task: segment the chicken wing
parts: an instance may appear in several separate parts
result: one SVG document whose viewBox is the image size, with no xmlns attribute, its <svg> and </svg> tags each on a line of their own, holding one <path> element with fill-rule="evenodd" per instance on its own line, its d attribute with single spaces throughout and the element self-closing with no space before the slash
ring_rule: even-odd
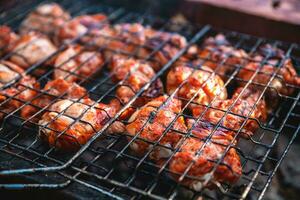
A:
<svg viewBox="0 0 300 200">
<path fill-rule="evenodd" d="M 177 182 L 182 174 L 187 173 L 184 177 L 181 183 L 196 191 L 201 191 L 205 186 L 209 187 L 217 183 L 233 183 L 237 182 L 242 173 L 242 169 L 240 159 L 235 149 L 228 146 L 236 144 L 230 134 L 228 134 L 226 130 L 219 128 L 213 133 L 213 127 L 207 122 L 199 122 L 192 130 L 194 137 L 187 138 L 179 151 L 173 156 L 170 162 L 169 168 L 173 176 Z M 207 137 L 211 134 L 213 135 L 209 138 Z M 190 122 L 188 126 L 192 126 Z M 225 150 L 229 147 L 228 151 Z M 218 165 L 217 162 L 221 162 Z"/>
<path fill-rule="evenodd" d="M 158 160 L 163 158 L 167 158 L 172 152 L 171 148 L 174 148 L 182 137 L 182 135 L 174 130 L 177 130 L 181 132 L 185 132 L 186 128 L 184 118 L 181 116 L 176 119 L 176 113 L 179 113 L 181 109 L 181 101 L 174 99 L 167 101 L 167 96 L 161 96 L 156 98 L 149 102 L 140 109 L 135 112 L 129 119 L 129 123 L 126 127 L 128 134 L 132 136 L 127 138 L 131 143 L 130 148 L 138 155 L 144 155 L 151 148 L 153 143 L 157 142 L 161 137 L 161 139 L 155 149 L 151 152 L 150 157 L 154 160 Z M 166 133 L 163 133 L 169 125 L 173 128 Z M 139 137 L 131 141 L 132 137 L 137 136 Z M 161 106 L 158 110 L 157 108 Z M 174 123 L 171 125 L 172 121 Z"/>
<path fill-rule="evenodd" d="M 100 52 L 84 50 L 81 46 L 75 45 L 71 45 L 64 51 L 57 56 L 54 62 L 54 68 L 55 66 L 54 75 L 54 79 L 62 78 L 66 80 L 71 82 L 76 81 L 80 79 L 80 77 L 88 77 L 100 70 L 102 68 L 104 61 Z"/>
<path fill-rule="evenodd" d="M 197 69 L 193 70 L 193 68 L 189 67 L 187 63 L 181 63 L 171 69 L 167 76 L 167 90 L 168 94 L 172 94 L 179 86 L 179 89 L 176 94 L 178 96 L 183 98 L 187 100 L 191 99 L 195 94 L 196 96 L 193 101 L 193 102 L 197 103 L 201 105 L 205 105 L 209 104 L 214 97 L 217 97 L 217 99 L 227 99 L 227 92 L 223 82 L 221 78 L 217 75 L 213 74 L 213 71 L 209 68 L 205 66 L 202 66 L 201 69 Z M 197 104 L 192 104 L 189 106 L 191 110 Z"/>
<path fill-rule="evenodd" d="M 72 18 L 71 17 L 70 14 L 57 4 L 55 3 L 47 3 L 49 4 L 44 4 L 39 6 L 33 11 L 29 14 L 21 24 L 20 29 L 21 34 L 26 34 L 31 31 L 37 31 L 47 35 L 49 38 L 53 38 L 55 31 L 62 26 L 68 21 Z"/>
</svg>

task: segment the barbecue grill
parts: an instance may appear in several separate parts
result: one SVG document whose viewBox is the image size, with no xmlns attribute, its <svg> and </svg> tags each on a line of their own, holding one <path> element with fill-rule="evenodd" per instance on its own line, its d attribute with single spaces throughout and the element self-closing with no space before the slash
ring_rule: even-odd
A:
<svg viewBox="0 0 300 200">
<path fill-rule="evenodd" d="M 254 118 L 259 125 L 259 129 L 254 136 L 240 139 L 237 146 L 231 144 L 228 148 L 235 148 L 240 156 L 243 170 L 242 178 L 235 184 L 217 184 L 215 189 L 204 188 L 200 191 L 195 191 L 170 178 L 170 171 L 167 166 L 168 160 L 162 167 L 149 160 L 149 156 L 155 147 L 160 145 L 159 141 L 151 143 L 137 136 L 107 134 L 106 130 L 127 108 L 134 107 L 133 102 L 142 95 L 158 78 L 165 80 L 166 74 L 173 64 L 194 44 L 201 45 L 204 39 L 219 33 L 224 34 L 234 47 L 242 49 L 249 53 L 255 53 L 260 44 L 270 44 L 285 51 L 285 55 L 281 62 L 277 64 L 279 70 L 286 58 L 291 58 L 295 66 L 300 66 L 300 45 L 260 38 L 236 32 L 217 29 L 210 26 L 178 22 L 143 13 L 128 10 L 96 1 L 86 1 L 75 4 L 68 0 L 64 0 L 58 3 L 74 16 L 83 14 L 104 13 L 112 24 L 126 22 L 130 23 L 137 22 L 167 32 L 175 32 L 187 37 L 188 45 L 183 48 L 160 69 L 148 84 L 144 85 L 120 111 L 113 117 L 85 144 L 78 151 L 71 153 L 62 153 L 40 141 L 37 133 L 40 125 L 31 118 L 25 120 L 18 114 L 25 105 L 34 105 L 30 102 L 23 102 L 21 107 L 9 113 L 1 112 L 6 115 L 1 122 L 0 137 L 0 190 L 17 190 L 36 189 L 73 192 L 73 197 L 84 198 L 85 191 L 89 191 L 90 197 L 100 197 L 104 195 L 115 199 L 197 199 L 201 197 L 208 199 L 245 199 L 249 198 L 262 199 L 265 192 L 271 182 L 272 178 L 299 132 L 300 108 L 300 88 L 290 85 L 294 90 L 293 95 L 284 95 L 277 93 L 279 102 L 274 111 L 270 114 L 266 123 L 262 124 Z M 71 71 L 70 75 L 80 77 L 79 84 L 87 89 L 90 97 L 97 102 L 107 102 L 112 99 L 118 99 L 115 94 L 116 89 L 124 84 L 124 80 L 117 83 L 111 81 L 112 76 L 107 67 L 108 59 L 100 71 L 89 77 Z M 18 28 L 25 16 L 40 4 L 35 1 L 27 1 L 3 13 L 0 17 L 0 23 L 8 25 L 14 29 Z M 226 77 L 225 86 L 230 94 L 236 84 L 243 82 L 245 88 L 252 85 L 262 88 L 263 94 L 272 89 L 271 80 L 278 76 L 276 72 L 270 75 L 271 79 L 267 84 L 261 84 L 250 81 L 240 80 L 236 75 L 243 65 L 232 65 L 233 72 Z M 139 157 L 131 153 L 129 146 L 136 140 L 141 140 L 152 145 L 145 156 Z M 61 45 L 55 53 L 44 60 L 31 66 L 26 70 L 27 74 L 36 74 L 38 70 L 42 69 L 49 59 L 66 49 L 66 45 Z M 179 117 L 193 118 L 187 111 L 187 106 L 193 103 L 195 96 L 190 99 L 185 99 L 187 103 L 173 122 Z M 53 68 L 49 68 L 47 72 L 36 79 L 43 85 L 52 78 Z M 280 152 L 276 152 L 274 147 L 280 143 L 282 134 L 288 136 L 289 142 Z M 150 53 L 147 57 L 142 59 L 156 62 L 153 55 L 169 42 L 165 41 Z M 183 135 L 184 139 L 188 138 L 191 133 L 183 133 L 172 128 L 172 124 L 164 130 L 164 134 L 171 130 Z M 225 57 L 212 74 L 218 74 L 218 70 L 225 62 Z M 125 52 L 120 52 L 131 57 L 139 58 L 138 54 L 129 54 Z M 224 110 L 224 116 L 228 114 L 235 115 L 230 110 Z M 180 148 L 179 144 L 172 152 L 172 157 Z M 48 93 L 44 91 L 36 90 L 40 96 Z M 244 117 L 243 127 L 247 120 L 251 119 L 249 115 Z M 268 55 L 260 64 L 268 63 Z M 4 56 L 3 60 L 10 57 L 15 52 Z M 48 107 L 43 107 L 39 112 L 47 111 Z M 109 49 L 107 45 L 97 50 Z M 171 94 L 168 99 L 175 98 L 175 94 Z M 72 43 L 78 42 L 80 38 L 75 38 Z M 237 132 L 236 137 L 241 133 L 242 127 Z M 223 155 L 216 165 L 222 163 Z M 199 116 L 196 120 L 201 121 L 203 116 Z M 257 69 L 253 76 L 261 72 Z M 32 89 L 24 85 L 24 90 Z M 6 100 L 16 99 L 16 95 Z M 212 105 L 204 105 L 208 110 Z M 183 180 L 187 173 L 181 175 Z M 111 41 L 117 38 L 106 38 Z M 10 83 L 2 87 L 10 87 Z M 63 97 L 55 97 L 54 101 Z M 212 61 L 208 56 L 205 60 Z M 200 66 L 193 66 L 196 70 Z M 250 109 L 253 111 L 256 104 Z M 113 52 L 118 50 L 110 49 Z"/>
</svg>

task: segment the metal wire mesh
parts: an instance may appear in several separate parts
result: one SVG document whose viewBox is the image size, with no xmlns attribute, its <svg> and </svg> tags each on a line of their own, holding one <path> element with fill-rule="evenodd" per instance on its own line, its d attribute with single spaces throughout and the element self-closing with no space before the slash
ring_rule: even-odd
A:
<svg viewBox="0 0 300 200">
<path fill-rule="evenodd" d="M 184 198 L 195 199 L 201 196 L 208 199 L 244 199 L 250 196 L 258 199 L 262 197 L 274 174 L 299 130 L 299 101 L 300 93 L 298 87 L 291 85 L 286 86 L 294 90 L 293 95 L 284 95 L 277 92 L 277 98 L 281 100 L 275 110 L 270 114 L 266 123 L 250 118 L 251 114 L 267 90 L 275 90 L 271 85 L 272 79 L 279 77 L 278 72 L 287 58 L 291 58 L 295 66 L 300 65 L 300 49 L 298 45 L 254 37 L 234 32 L 214 29 L 209 26 L 199 26 L 186 23 L 179 24 L 145 14 L 129 12 L 121 8 L 109 7 L 93 1 L 88 1 L 83 4 L 72 4 L 67 0 L 59 3 L 74 16 L 101 12 L 107 14 L 112 24 L 137 22 L 165 32 L 176 32 L 186 37 L 188 41 L 188 45 L 171 58 L 141 90 L 136 92 L 133 98 L 125 104 L 119 113 L 113 117 L 108 116 L 108 123 L 90 139 L 88 143 L 81 146 L 79 151 L 72 153 L 63 153 L 45 145 L 37 135 L 39 124 L 33 119 L 41 113 L 49 110 L 50 105 L 56 101 L 62 99 L 64 95 L 54 96 L 47 92 L 23 85 L 23 90 L 37 90 L 39 96 L 48 95 L 54 100 L 47 106 L 42 108 L 38 107 L 30 101 L 24 101 L 20 107 L 10 112 L 0 111 L 5 115 L 1 123 L 0 141 L 1 175 L 17 175 L 29 173 L 26 177 L 36 177 L 39 182 L 27 184 L 1 184 L 1 188 L 43 188 L 52 189 L 66 187 L 73 181 L 115 198 L 142 199 L 146 198 L 163 199 L 180 199 Z M 233 148 L 237 151 L 241 160 L 243 174 L 239 181 L 232 185 L 226 184 L 218 185 L 213 191 L 205 188 L 199 192 L 184 186 L 180 182 L 175 182 L 170 176 L 171 172 L 167 166 L 176 152 L 180 151 L 182 145 L 187 139 L 192 137 L 191 130 L 184 132 L 174 129 L 173 125 L 179 117 L 194 119 L 199 122 L 204 121 L 203 116 L 208 109 L 217 109 L 211 105 L 197 105 L 205 107 L 204 113 L 195 119 L 188 111 L 188 105 L 195 104 L 194 100 L 198 92 L 192 97 L 188 99 L 178 98 L 186 102 L 182 109 L 165 129 L 163 133 L 157 141 L 153 142 L 148 141 L 139 136 L 142 129 L 134 136 L 128 134 L 118 135 L 107 134 L 106 129 L 129 107 L 135 108 L 133 102 L 139 97 L 158 79 L 165 81 L 167 72 L 178 59 L 187 52 L 188 48 L 194 44 L 202 45 L 207 37 L 215 35 L 222 32 L 234 48 L 243 49 L 250 54 L 254 54 L 258 51 L 258 47 L 263 44 L 270 44 L 284 50 L 286 55 L 276 65 L 278 70 L 271 74 L 266 74 L 271 78 L 266 84 L 256 83 L 253 79 L 257 74 L 264 73 L 258 68 L 253 74 L 250 80 L 242 80 L 236 76 L 248 60 L 242 58 L 242 64 L 230 65 L 225 62 L 234 55 L 229 54 L 216 62 L 210 55 L 202 59 L 204 64 L 207 61 L 214 62 L 217 66 L 210 76 L 216 75 L 225 76 L 226 81 L 223 89 L 227 89 L 230 94 L 239 83 L 244 83 L 244 90 L 251 86 L 259 87 L 263 91 L 247 116 L 238 116 L 244 119 L 242 125 L 238 130 L 234 130 L 235 136 L 229 145 L 225 145 L 225 152 L 214 165 L 213 171 L 220 165 L 225 165 L 223 161 L 226 153 Z M 74 76 L 81 80 L 77 83 L 86 88 L 90 97 L 96 102 L 106 103 L 113 99 L 118 99 L 115 94 L 117 88 L 126 85 L 125 79 L 115 83 L 111 79 L 114 75 L 108 70 L 109 60 L 105 60 L 102 69 L 91 76 L 66 71 L 69 76 Z M 173 154 L 161 166 L 149 160 L 149 156 L 157 146 L 162 146 L 160 142 L 169 131 L 177 132 L 183 138 L 175 148 L 169 148 Z M 34 0 L 27 4 L 8 11 L 6 16 L 2 17 L 1 24 L 6 24 L 16 29 L 27 14 L 38 5 Z M 110 48 L 106 46 L 98 47 L 97 51 L 109 50 L 114 53 L 123 54 L 127 56 L 155 62 L 155 53 L 162 49 L 170 41 L 166 40 L 155 48 L 141 46 L 130 41 L 125 42 L 129 45 L 150 49 L 149 56 L 141 58 L 137 53 L 130 53 Z M 239 139 L 238 146 L 234 144 L 247 120 L 253 120 L 259 125 L 259 129 L 252 137 Z M 142 157 L 134 155 L 130 150 L 130 145 L 137 141 L 142 141 L 152 146 Z M 27 74 L 34 75 L 38 70 L 42 69 L 49 59 L 66 49 L 67 45 L 61 45 L 55 53 L 44 60 L 31 66 L 26 70 Z M 35 106 L 40 111 L 27 119 L 23 119 L 19 114 L 20 110 L 28 105 Z M 283 152 L 274 152 L 275 146 L 279 144 L 282 133 L 290 136 L 290 143 L 285 147 Z M 53 73 L 52 67 L 36 79 L 43 85 L 50 80 Z M 235 105 L 236 101 L 226 110 L 221 110 L 223 114 L 222 119 L 228 115 L 237 115 L 230 110 Z M 211 142 L 211 138 L 216 130 L 222 125 L 220 121 L 205 140 L 204 144 Z M 167 98 L 167 102 L 174 98 L 176 92 L 187 82 L 185 81 Z M 227 64 L 231 69 L 229 74 L 222 74 L 221 69 Z M 270 54 L 258 63 L 262 66 L 269 62 Z M 15 96 L 9 97 L 1 105 L 13 99 L 18 100 L 18 92 Z M 192 65 L 192 70 L 203 70 L 200 65 Z M 188 177 L 187 169 L 181 176 L 180 181 Z M 3 61 L 17 52 L 15 52 L 2 57 Z M 108 40 L 118 40 L 118 38 L 104 37 Z M 88 50 L 94 44 L 89 44 L 84 47 Z M 76 38 L 72 43 L 80 42 L 80 38 Z M 76 117 L 74 123 L 83 121 Z M 77 54 L 66 61 L 67 62 L 75 58 Z M 201 155 L 202 147 L 196 154 Z M 163 106 L 155 108 L 158 112 Z M 151 121 L 150 116 L 145 125 Z M 75 69 L 79 70 L 84 63 Z M 64 135 L 66 130 L 58 134 Z M 79 102 L 84 96 L 74 102 Z M 128 125 L 128 120 L 122 122 Z M 194 164 L 190 162 L 189 168 Z M 92 55 L 86 62 L 95 55 Z"/>
</svg>

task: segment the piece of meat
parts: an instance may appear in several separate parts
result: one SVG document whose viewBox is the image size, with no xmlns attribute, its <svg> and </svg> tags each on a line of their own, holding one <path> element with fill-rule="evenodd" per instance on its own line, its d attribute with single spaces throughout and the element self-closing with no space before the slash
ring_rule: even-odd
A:
<svg viewBox="0 0 300 200">
<path fill-rule="evenodd" d="M 71 83 L 61 78 L 60 78 L 48 82 L 41 91 L 36 98 L 35 98 L 31 101 L 29 105 L 25 106 L 21 111 L 21 117 L 24 119 L 28 119 L 32 117 L 34 115 L 41 109 L 46 109 L 52 104 L 55 99 L 70 99 L 74 100 L 86 97 L 87 95 L 86 89 L 82 87 L 75 83 Z M 36 122 L 42 114 L 43 113 L 40 113 L 31 120 L 35 122 Z"/>
<path fill-rule="evenodd" d="M 7 53 L 10 52 L 12 47 L 17 40 L 18 40 L 19 36 L 11 30 L 11 28 L 7 26 L 3 25 L 1 26 L 0 27 L 0 56 L 2 56 Z"/>
<path fill-rule="evenodd" d="M 182 116 L 178 117 L 175 121 L 176 113 L 181 112 L 181 100 L 171 99 L 167 101 L 167 96 L 161 96 L 154 99 L 135 112 L 129 119 L 129 124 L 125 126 L 128 133 L 132 137 L 128 137 L 129 142 L 131 142 L 130 146 L 133 151 L 138 155 L 142 156 L 153 147 L 153 143 L 158 142 L 159 138 L 162 137 L 159 143 L 155 148 L 150 154 L 151 159 L 158 160 L 163 158 L 167 158 L 172 152 L 172 148 L 176 147 L 177 144 L 182 137 L 182 135 L 174 130 L 177 130 L 181 132 L 186 132 L 186 127 L 184 119 Z M 165 129 L 169 126 L 173 128 L 166 133 L 164 133 Z M 138 137 L 132 141 L 130 140 L 138 134 Z M 171 124 L 174 120 L 174 122 L 171 126 Z M 158 110 L 157 108 L 161 106 Z"/>
<path fill-rule="evenodd" d="M 54 62 L 54 68 L 55 66 L 54 75 L 54 79 L 62 78 L 68 81 L 73 82 L 81 79 L 85 77 L 88 77 L 94 74 L 98 71 L 103 67 L 104 61 L 101 53 L 100 52 L 84 50 L 81 46 L 77 45 L 70 45 L 67 49 L 60 53 L 56 58 Z"/>
<path fill-rule="evenodd" d="M 44 113 L 42 117 L 39 121 L 39 134 L 41 138 L 45 141 L 51 146 L 63 151 L 73 151 L 79 149 L 83 145 L 111 119 L 115 114 L 115 108 L 106 104 L 98 103 L 95 104 L 92 100 L 87 98 L 80 100 L 80 102 L 74 102 L 70 100 L 61 100 L 52 105 L 49 112 Z"/>
<path fill-rule="evenodd" d="M 185 59 L 202 60 L 202 65 L 207 66 L 214 70 L 225 80 L 227 79 L 227 75 L 231 73 L 235 69 L 234 65 L 240 65 L 247 61 L 248 57 L 249 57 L 247 53 L 243 50 L 234 48 L 225 37 L 223 34 L 218 34 L 214 37 L 210 37 L 206 39 L 201 47 L 193 46 L 189 48 L 187 55 L 185 55 Z"/>
<path fill-rule="evenodd" d="M 208 105 L 215 97 L 218 99 L 227 99 L 227 93 L 226 89 L 222 80 L 218 75 L 214 74 L 210 68 L 203 66 L 199 69 L 194 69 L 191 67 L 189 67 L 187 63 L 182 63 L 173 67 L 170 71 L 167 76 L 167 91 L 170 95 L 175 92 L 178 87 L 180 87 L 176 94 L 179 97 L 183 98 L 187 101 L 191 99 L 195 95 L 196 95 L 193 101 L 198 104 L 191 104 L 190 103 L 189 108 L 192 109 L 199 104 L 202 105 Z"/>
<path fill-rule="evenodd" d="M 31 31 L 37 31 L 41 33 L 46 34 L 49 38 L 53 39 L 54 33 L 68 21 L 72 18 L 71 17 L 70 14 L 57 4 L 55 3 L 48 3 L 39 6 L 33 11 L 29 14 L 21 24 L 20 29 L 21 34 L 26 34 Z"/>
<path fill-rule="evenodd" d="M 93 32 L 95 35 L 100 28 L 105 24 L 107 20 L 107 16 L 103 14 L 96 14 L 92 15 L 84 15 L 78 16 L 69 21 L 57 30 L 55 38 L 55 43 L 58 44 L 67 43 L 88 33 L 89 32 Z"/>
<path fill-rule="evenodd" d="M 105 47 L 105 58 L 110 59 L 112 55 L 115 55 L 116 53 L 126 55 L 135 55 L 143 59 L 151 59 L 151 66 L 157 71 L 172 58 L 177 54 L 179 50 L 186 46 L 186 40 L 184 37 L 177 34 L 169 33 L 155 30 L 150 27 L 145 27 L 138 23 L 122 23 L 114 26 L 105 26 L 97 31 L 91 31 L 89 39 L 85 37 L 85 42 L 90 41 L 91 45 L 95 45 L 99 47 Z"/>
<path fill-rule="evenodd" d="M 255 86 L 256 88 L 260 88 L 262 89 L 271 81 L 269 86 L 273 89 L 268 90 L 268 95 L 274 98 L 272 99 L 279 98 L 277 93 L 285 95 L 292 95 L 294 88 L 286 84 L 292 85 L 298 87 L 300 86 L 300 78 L 297 73 L 290 59 L 286 59 L 280 69 L 272 65 L 268 64 L 262 65 L 258 62 L 252 62 L 248 63 L 245 67 L 241 68 L 237 76 L 239 78 L 244 81 L 239 81 L 239 85 L 244 85 L 248 81 L 254 76 L 253 81 L 255 83 L 261 84 L 264 86 Z M 275 77 L 271 80 L 272 75 L 276 73 Z M 254 77 L 255 71 L 258 71 L 256 75 Z M 276 91 L 272 91 L 274 88 Z"/>
<path fill-rule="evenodd" d="M 182 184 L 196 191 L 200 191 L 205 187 L 211 187 L 217 183 L 228 183 L 232 184 L 238 181 L 242 173 L 242 169 L 239 156 L 234 148 L 228 146 L 236 144 L 230 134 L 228 134 L 226 130 L 219 128 L 213 133 L 213 127 L 207 122 L 198 122 L 192 130 L 193 136 L 186 139 L 181 147 L 179 152 L 175 153 L 170 162 L 169 168 L 172 173 L 173 178 L 178 181 L 178 180 L 182 174 L 187 173 L 184 177 L 181 183 Z M 189 123 L 189 127 L 191 128 L 192 123 Z M 229 147 L 228 151 L 225 150 Z M 217 162 L 221 162 L 218 165 Z"/>
<path fill-rule="evenodd" d="M 124 82 L 116 91 L 116 96 L 120 99 L 122 103 L 128 103 L 129 100 L 146 84 L 155 76 L 155 72 L 149 64 L 132 58 L 128 58 L 121 56 L 114 56 L 111 63 L 110 67 L 114 82 L 118 82 L 124 80 Z M 142 96 L 137 99 L 134 104 L 136 106 L 141 106 L 145 104 L 150 99 L 148 98 L 153 98 L 157 97 L 163 93 L 163 85 L 159 79 L 151 85 L 148 90 L 145 91 Z"/>
<path fill-rule="evenodd" d="M 246 88 L 244 93 L 238 98 L 239 93 L 241 92 L 243 88 L 239 88 L 236 92 L 231 99 L 213 101 L 211 107 L 206 110 L 205 106 L 200 106 L 194 107 L 192 111 L 195 118 L 203 114 L 203 118 L 211 123 L 217 125 L 222 118 L 220 125 L 224 127 L 231 130 L 238 131 L 245 120 L 249 115 L 249 118 L 244 125 L 241 130 L 241 136 L 246 137 L 252 136 L 257 129 L 259 125 L 254 119 L 256 119 L 260 122 L 265 122 L 267 117 L 267 112 L 266 103 L 263 97 L 257 104 L 258 99 L 261 94 L 261 92 L 257 90 L 256 91 L 251 89 Z M 231 106 L 232 108 L 228 111 Z M 254 109 L 255 103 L 256 105 Z"/>
<path fill-rule="evenodd" d="M 0 73 L 5 74 L 3 79 L 1 78 L 3 82 L 8 81 L 14 81 L 16 77 L 20 77 L 20 80 L 17 80 L 14 84 L 7 88 L 0 91 L 0 110 L 2 111 L 0 115 L 0 119 L 1 119 L 6 115 L 14 111 L 19 108 L 25 104 L 25 102 L 30 101 L 35 97 L 39 88 L 39 83 L 32 77 L 31 76 L 22 74 L 23 70 L 15 65 L 8 62 L 1 61 L 0 67 L 3 71 Z M 12 68 L 8 69 L 7 70 L 6 66 L 10 66 Z M 11 70 L 14 68 L 16 71 Z M 5 65 L 2 64 L 5 63 Z"/>
<path fill-rule="evenodd" d="M 49 57 L 56 52 L 57 48 L 53 45 L 49 39 L 44 36 L 34 32 L 29 33 L 21 36 L 16 42 L 13 46 L 11 50 L 13 53 L 10 58 L 10 62 L 11 61 L 23 68 L 26 69 L 33 65 L 43 61 Z M 46 64 L 51 64 L 52 60 L 48 60 Z"/>
<path fill-rule="evenodd" d="M 24 70 L 18 66 L 11 62 L 7 61 L 0 61 L 0 87 L 2 87 L 9 83 L 12 83 L 20 79 L 24 72 Z"/>
</svg>

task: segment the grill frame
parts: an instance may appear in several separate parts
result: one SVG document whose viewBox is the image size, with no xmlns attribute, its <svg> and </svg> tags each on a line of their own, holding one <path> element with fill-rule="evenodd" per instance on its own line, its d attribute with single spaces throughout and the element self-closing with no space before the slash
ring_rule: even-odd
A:
<svg viewBox="0 0 300 200">
<path fill-rule="evenodd" d="M 153 198 L 159 199 L 163 199 L 163 197 L 159 196 L 125 184 L 120 183 L 114 180 L 105 178 L 95 174 L 88 171 L 89 166 L 100 157 L 100 154 L 90 161 L 89 165 L 80 168 L 75 165 L 76 161 L 81 158 L 83 154 L 87 151 L 93 151 L 90 149 L 95 142 L 93 142 L 102 135 L 104 135 L 109 138 L 113 138 L 118 136 L 111 136 L 105 135 L 104 131 L 108 126 L 104 127 L 101 131 L 94 135 L 89 142 L 85 145 L 74 155 L 66 162 L 61 162 L 57 165 L 50 166 L 46 166 L 41 163 L 35 163 L 41 166 L 27 169 L 5 170 L 0 172 L 1 175 L 11 175 L 27 173 L 48 172 L 54 172 L 66 177 L 66 181 L 61 183 L 57 183 L 27 184 L 2 184 L 0 188 L 10 189 L 39 188 L 45 188 L 49 189 L 62 188 L 67 186 L 72 182 L 70 181 L 78 182 L 83 185 L 94 189 L 111 196 L 111 197 L 119 198 L 111 193 L 119 189 L 114 189 L 108 192 L 102 189 L 98 186 L 88 183 L 88 181 L 82 181 L 79 177 L 83 175 L 94 176 L 98 179 L 113 185 L 117 187 L 123 188 L 131 190 L 138 194 L 137 198 L 142 197 L 142 195 Z M 292 114 L 299 118 L 298 113 L 293 113 L 293 109 L 299 105 L 300 91 L 296 97 L 288 97 L 281 96 L 281 98 L 285 98 L 289 99 L 293 102 L 288 113 L 278 129 L 273 129 L 268 127 L 269 125 L 265 127 L 260 124 L 260 128 L 266 131 L 270 131 L 277 135 L 273 138 L 272 145 L 268 145 L 254 140 L 250 141 L 257 145 L 261 145 L 268 149 L 267 153 L 265 155 L 260 163 L 259 167 L 255 171 L 255 173 L 247 186 L 242 194 L 238 196 L 226 192 L 226 194 L 223 194 L 232 198 L 237 198 L 244 199 L 248 194 L 250 190 L 254 190 L 252 188 L 257 176 L 261 173 L 261 169 L 269 155 L 274 146 L 274 144 L 278 139 L 282 133 L 282 129 L 289 123 L 286 123 L 291 114 Z M 150 85 L 153 82 L 158 78 L 162 77 L 163 75 L 171 66 L 187 49 L 187 47 L 180 50 L 177 55 L 168 62 L 156 75 L 149 84 L 146 84 L 135 96 L 129 103 L 127 103 L 119 113 L 119 114 L 132 104 Z M 280 163 L 286 154 L 288 149 L 299 132 L 299 124 L 298 127 L 289 127 L 294 129 L 292 136 L 288 145 L 276 164 L 264 187 L 259 194 L 258 198 L 261 199 L 264 193 Z M 197 43 L 213 33 L 209 32 L 218 32 L 219 30 L 214 29 L 207 25 L 197 29 L 196 33 L 192 35 L 194 36 L 189 40 L 189 46 L 194 43 Z M 134 13 L 126 11 L 122 9 L 117 8 L 116 13 L 120 12 L 121 19 L 117 17 L 116 22 L 128 21 L 131 22 L 133 21 L 130 16 L 134 16 L 133 19 L 138 19 L 141 17 L 140 13 Z M 255 41 L 265 42 L 265 39 L 257 38 L 250 36 L 234 32 L 229 32 L 223 31 L 228 35 L 235 35 L 240 38 L 244 38 L 237 42 L 234 46 L 238 48 L 243 41 L 249 38 L 257 40 Z M 30 67 L 26 72 L 30 74 L 40 67 L 48 58 L 44 61 L 36 64 Z M 289 48 L 286 55 L 289 57 L 289 55 L 294 48 L 300 49 L 296 44 L 286 44 Z M 123 155 L 124 151 L 120 152 L 116 152 L 119 154 L 115 157 L 122 157 L 124 156 L 131 159 L 138 159 L 130 155 Z M 151 166 L 151 162 L 145 161 L 146 157 L 145 155 L 142 160 L 138 160 L 139 164 L 140 165 L 144 163 Z M 231 80 L 235 80 L 234 73 L 229 77 L 225 87 L 229 84 Z M 144 18 L 145 22 L 147 17 L 151 18 L 153 17 L 146 14 L 144 14 Z M 18 156 L 15 153 L 11 152 L 4 151 L 5 152 L 14 156 Z M 54 54 L 61 52 L 65 47 L 60 47 L 58 52 Z M 118 113 L 114 118 L 110 120 L 110 123 L 118 117 Z M 284 43 L 275 40 L 275 44 L 282 44 Z M 165 167 L 159 170 L 159 174 L 166 169 Z M 257 44 L 256 48 L 253 47 L 250 51 L 255 51 L 258 45 Z M 226 61 L 224 59 L 222 63 L 218 63 L 219 67 Z M 272 122 L 272 117 L 277 118 L 272 115 L 268 122 Z M 172 193 L 175 195 L 168 198 L 173 198 L 178 193 L 176 192 Z M 200 194 L 205 196 L 206 194 L 209 199 L 209 195 L 201 192 Z M 84 9 L 79 9 L 79 13 L 84 12 Z M 163 22 L 163 27 L 170 22 Z M 11 147 L 20 148 L 12 144 L 10 144 Z M 7 141 L 0 139 L 1 144 Z M 124 150 L 129 146 L 129 143 L 125 145 Z M 72 171 L 72 173 L 68 172 L 65 172 L 65 169 Z M 62 4 L 66 3 L 67 4 L 69 0 L 65 0 Z M 181 113 L 177 115 L 178 117 L 185 114 Z M 176 187 L 176 191 L 177 191 L 179 187 L 177 183 Z M 1 152 L 3 152 L 3 145 L 1 146 Z M 235 68 L 236 74 L 239 68 Z M 267 86 L 263 86 L 265 91 L 267 88 Z M 159 141 L 152 145 L 158 145 Z M 157 186 L 151 186 L 152 190 Z M 12 115 L 15 117 L 13 112 L 8 115 Z M 274 79 L 275 73 L 271 75 Z M 256 84 L 248 82 L 247 85 L 252 84 Z M 277 108 L 277 112 L 282 108 Z M 249 117 L 249 115 L 244 122 L 244 124 Z M 89 7 L 86 7 L 87 11 L 89 10 Z M 190 136 L 187 133 L 185 137 Z M 20 159 L 25 159 L 20 156 L 19 155 Z M 92 78 L 88 77 L 88 79 L 93 80 Z M 193 98 L 188 101 L 192 102 Z M 206 106 L 207 109 L 212 107 Z M 2 125 L 7 122 L 3 121 Z M 28 153 L 32 152 L 27 149 Z M 282 65 L 282 61 L 278 68 Z M 266 85 L 270 85 L 271 80 L 270 82 Z M 111 146 L 115 145 L 112 142 Z M 166 128 L 165 134 L 168 130 Z M 15 17 L 19 18 L 19 15 Z M 258 69 L 257 71 L 254 73 L 258 73 Z M 247 159 L 244 161 L 247 163 Z M 160 48 L 164 45 L 163 43 Z M 24 15 L 26 13 L 21 13 Z M 102 100 L 102 98 L 97 100 Z M 227 147 L 228 152 L 229 147 Z M 195 193 L 194 195 L 199 195 Z M 239 133 L 242 127 L 238 132 Z M 106 8 L 110 8 L 109 6 Z M 100 86 L 98 85 L 96 88 Z M 171 98 L 175 95 L 171 96 Z M 210 136 L 212 136 L 212 132 Z M 36 5 L 35 3 L 32 4 Z M 156 20 L 157 18 L 153 19 Z"/>
</svg>

